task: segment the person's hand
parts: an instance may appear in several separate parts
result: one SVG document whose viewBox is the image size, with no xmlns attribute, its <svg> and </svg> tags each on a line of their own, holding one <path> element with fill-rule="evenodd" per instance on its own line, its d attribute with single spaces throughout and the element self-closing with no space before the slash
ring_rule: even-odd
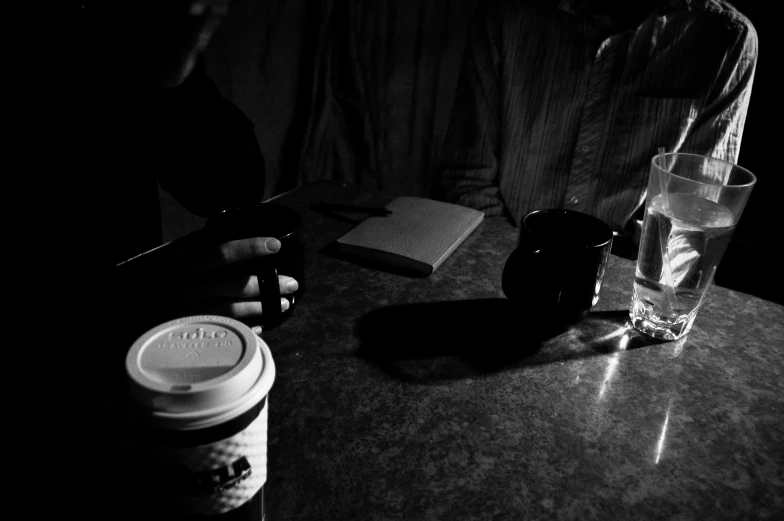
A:
<svg viewBox="0 0 784 521">
<path fill-rule="evenodd" d="M 202 230 L 140 255 L 116 266 L 116 287 L 122 308 L 139 322 L 139 328 L 148 328 L 171 319 L 198 314 L 215 314 L 252 322 L 264 313 L 259 297 L 258 279 L 248 261 L 275 254 L 282 245 L 277 239 L 262 237 L 228 241 L 217 244 Z M 298 282 L 291 277 L 279 275 L 280 294 L 292 294 L 298 289 Z M 290 301 L 281 297 L 281 311 L 287 312 Z"/>
</svg>

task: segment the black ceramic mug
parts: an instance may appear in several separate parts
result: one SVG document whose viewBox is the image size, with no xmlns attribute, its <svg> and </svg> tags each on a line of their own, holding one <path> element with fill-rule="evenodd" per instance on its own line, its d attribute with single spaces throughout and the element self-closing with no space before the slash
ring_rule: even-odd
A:
<svg viewBox="0 0 784 521">
<path fill-rule="evenodd" d="M 550 322 L 560 325 L 574 324 L 584 318 L 590 308 L 597 303 L 606 266 L 611 248 L 613 236 L 611 229 L 602 221 L 592 216 L 575 211 L 559 209 L 536 210 L 526 215 L 521 222 L 518 245 L 508 258 L 503 272 L 502 287 L 507 298 L 530 309 Z"/>
<path fill-rule="evenodd" d="M 256 205 L 226 210 L 212 216 L 207 220 L 206 229 L 220 242 L 256 237 L 273 237 L 281 242 L 281 249 L 274 254 L 239 263 L 231 268 L 238 272 L 255 274 L 258 278 L 262 315 L 253 321 L 243 321 L 252 326 L 262 326 L 263 330 L 277 327 L 291 317 L 305 290 L 304 247 L 302 236 L 302 220 L 300 215 L 293 209 L 273 203 L 261 203 Z M 299 289 L 291 294 L 280 294 L 278 274 L 289 276 L 297 280 Z M 280 300 L 282 296 L 289 301 L 289 309 L 285 312 L 281 310 Z"/>
</svg>

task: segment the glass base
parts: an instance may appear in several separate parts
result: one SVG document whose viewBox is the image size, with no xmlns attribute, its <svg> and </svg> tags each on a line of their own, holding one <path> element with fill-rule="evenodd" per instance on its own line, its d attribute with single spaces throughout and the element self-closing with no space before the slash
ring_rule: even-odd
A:
<svg viewBox="0 0 784 521">
<path fill-rule="evenodd" d="M 687 314 L 669 314 L 665 316 L 660 314 L 656 313 L 652 306 L 646 305 L 645 301 L 638 299 L 633 299 L 631 309 L 629 314 L 631 322 L 634 328 L 643 333 L 657 339 L 672 341 L 680 338 L 686 335 L 690 330 L 697 314 L 696 308 Z"/>
</svg>

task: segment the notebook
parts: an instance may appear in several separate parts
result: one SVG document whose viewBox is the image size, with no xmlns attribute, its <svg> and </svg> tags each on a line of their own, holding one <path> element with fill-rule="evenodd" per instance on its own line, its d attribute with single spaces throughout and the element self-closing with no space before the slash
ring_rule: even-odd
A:
<svg viewBox="0 0 784 521">
<path fill-rule="evenodd" d="M 402 196 L 386 205 L 390 215 L 369 217 L 336 241 L 338 251 L 346 257 L 352 257 L 408 274 L 426 276 L 431 275 L 483 220 L 484 214 L 480 211 L 462 206 L 418 197 Z"/>
</svg>

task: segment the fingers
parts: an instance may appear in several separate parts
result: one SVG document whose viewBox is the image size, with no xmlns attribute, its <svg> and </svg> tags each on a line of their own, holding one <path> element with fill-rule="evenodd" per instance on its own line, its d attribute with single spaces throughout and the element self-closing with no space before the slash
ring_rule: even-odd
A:
<svg viewBox="0 0 784 521">
<path fill-rule="evenodd" d="M 228 275 L 215 280 L 214 282 L 206 283 L 200 287 L 195 287 L 190 290 L 194 295 L 236 298 L 255 298 L 259 297 L 260 293 L 258 277 L 254 275 L 247 276 L 237 275 Z M 299 284 L 294 278 L 279 274 L 278 279 L 279 291 L 281 295 L 291 294 L 297 291 Z"/>
<path fill-rule="evenodd" d="M 220 245 L 220 258 L 223 263 L 227 264 L 250 259 L 274 253 L 280 250 L 281 246 L 280 241 L 274 238 L 253 238 L 231 241 L 227 242 Z"/>
<path fill-rule="evenodd" d="M 227 301 L 215 301 L 205 304 L 203 312 L 199 312 L 199 314 L 204 313 L 214 314 L 231 317 L 239 319 L 247 319 L 263 315 L 263 311 L 261 303 L 257 300 L 237 301 L 225 300 Z M 286 298 L 281 298 L 281 311 L 286 312 L 289 308 L 289 302 Z"/>
<path fill-rule="evenodd" d="M 147 307 L 155 308 L 156 314 L 163 315 L 168 319 L 191 315 L 214 314 L 245 320 L 264 315 L 264 310 L 259 298 L 258 278 L 254 275 L 235 275 L 230 274 L 210 279 L 204 279 L 164 291 L 159 291 Z M 278 275 L 278 284 L 281 295 L 288 295 L 296 292 L 300 284 L 290 276 Z M 280 308 L 283 313 L 290 309 L 290 301 L 286 298 L 280 297 Z"/>
<path fill-rule="evenodd" d="M 205 301 L 168 301 L 159 299 L 148 304 L 145 308 L 147 312 L 156 324 L 177 318 L 195 315 L 218 315 L 243 320 L 251 320 L 263 316 L 263 308 L 259 300 L 246 300 L 216 299 Z M 285 313 L 290 309 L 289 301 L 285 298 L 280 298 L 281 311 Z"/>
<path fill-rule="evenodd" d="M 171 275 L 180 278 L 184 275 L 196 275 L 205 273 L 221 266 L 276 253 L 282 246 L 276 238 L 260 237 L 229 241 L 216 245 L 213 239 L 203 229 L 142 254 L 117 265 L 118 272 L 124 275 L 167 276 Z"/>
<path fill-rule="evenodd" d="M 290 294 L 296 292 L 299 288 L 299 283 L 294 278 L 287 276 L 283 275 L 279 275 L 278 278 L 279 279 L 280 291 L 281 294 Z"/>
<path fill-rule="evenodd" d="M 280 250 L 281 246 L 280 241 L 274 238 L 259 237 L 253 238 L 228 241 L 206 251 L 201 256 L 186 273 L 190 275 L 200 275 L 224 266 L 273 254 Z"/>
<path fill-rule="evenodd" d="M 198 281 L 194 281 L 176 288 L 171 289 L 165 292 L 168 299 L 175 300 L 202 300 L 211 298 L 258 299 L 260 293 L 257 275 L 242 275 L 228 274 Z M 292 294 L 298 290 L 299 284 L 294 278 L 279 274 L 278 279 L 279 291 L 281 295 Z"/>
</svg>

